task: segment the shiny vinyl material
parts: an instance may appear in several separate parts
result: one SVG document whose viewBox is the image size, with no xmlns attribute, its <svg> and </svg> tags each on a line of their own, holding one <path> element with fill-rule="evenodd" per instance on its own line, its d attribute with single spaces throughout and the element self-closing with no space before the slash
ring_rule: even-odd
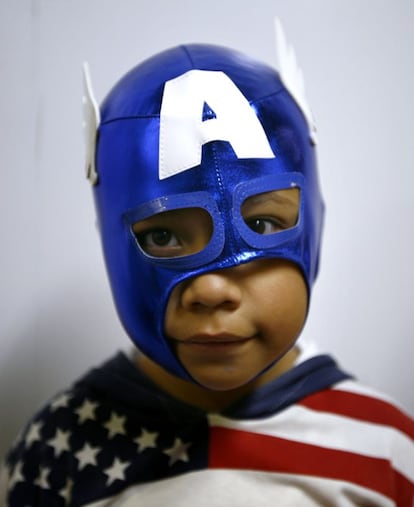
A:
<svg viewBox="0 0 414 507">
<path fill-rule="evenodd" d="M 308 126 L 302 112 L 288 93 L 275 70 L 239 53 L 222 47 L 194 44 L 170 49 L 152 57 L 131 70 L 116 84 L 102 104 L 96 156 L 98 180 L 94 193 L 106 265 L 117 310 L 126 331 L 138 348 L 173 374 L 189 379 L 188 375 L 174 354 L 163 331 L 165 308 L 172 289 L 183 280 L 206 272 L 227 268 L 262 258 L 284 258 L 296 263 L 302 271 L 308 287 L 309 295 L 318 270 L 319 249 L 323 219 L 323 206 L 318 183 L 315 149 L 310 140 Z M 274 155 L 270 158 L 238 158 L 230 142 L 219 140 L 207 141 L 202 147 L 201 164 L 159 180 L 159 153 L 160 113 L 165 83 L 194 69 L 224 72 L 248 101 L 263 128 Z M 211 215 L 214 227 L 211 240 L 204 250 L 189 256 L 169 259 L 149 257 L 142 252 L 132 231 L 132 223 L 164 211 L 185 207 L 202 207 Z M 261 236 L 248 229 L 240 213 L 241 204 L 247 197 L 267 191 L 298 186 L 301 196 L 299 218 L 295 227 L 274 235 Z M 215 114 L 206 105 L 203 120 L 207 121 Z"/>
</svg>

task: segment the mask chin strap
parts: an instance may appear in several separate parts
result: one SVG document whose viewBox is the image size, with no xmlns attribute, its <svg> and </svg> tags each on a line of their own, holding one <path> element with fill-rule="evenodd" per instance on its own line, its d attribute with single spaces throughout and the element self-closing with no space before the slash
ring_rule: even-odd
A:
<svg viewBox="0 0 414 507">
<path fill-rule="evenodd" d="M 95 158 L 97 137 L 98 128 L 100 124 L 100 113 L 98 104 L 94 96 L 88 63 L 84 61 L 83 68 L 83 84 L 84 92 L 82 100 L 83 104 L 83 125 L 85 136 L 86 160 L 86 176 L 92 185 L 96 185 L 98 181 L 98 174 L 96 170 Z"/>
</svg>

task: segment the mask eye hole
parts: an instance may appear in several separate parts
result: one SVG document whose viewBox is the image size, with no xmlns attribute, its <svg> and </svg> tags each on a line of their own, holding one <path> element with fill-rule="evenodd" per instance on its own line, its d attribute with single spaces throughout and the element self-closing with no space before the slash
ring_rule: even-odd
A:
<svg viewBox="0 0 414 507">
<path fill-rule="evenodd" d="M 205 209 L 193 207 L 191 208 L 175 209 L 159 213 L 148 218 L 133 223 L 132 229 L 140 249 L 147 255 L 154 258 L 171 258 L 182 257 L 194 254 L 200 252 L 207 246 L 211 239 L 213 231 L 213 224 L 211 216 Z"/>
<path fill-rule="evenodd" d="M 298 187 L 283 189 L 261 193 L 251 196 L 244 200 L 241 206 L 241 214 L 246 225 L 255 233 L 259 235 L 271 235 L 293 228 L 298 222 L 300 203 L 300 191 Z"/>
</svg>

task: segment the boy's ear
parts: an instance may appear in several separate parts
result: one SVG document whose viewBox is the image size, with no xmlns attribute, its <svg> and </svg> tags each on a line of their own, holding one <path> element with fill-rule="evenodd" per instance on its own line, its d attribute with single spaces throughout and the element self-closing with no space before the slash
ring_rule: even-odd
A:
<svg viewBox="0 0 414 507">
<path fill-rule="evenodd" d="M 292 46 L 288 44 L 280 19 L 275 17 L 276 54 L 277 63 L 276 67 L 283 83 L 301 110 L 304 115 L 309 127 L 309 135 L 313 145 L 317 145 L 316 126 L 314 118 L 306 97 L 303 73 L 297 62 L 295 51 Z"/>
<path fill-rule="evenodd" d="M 96 185 L 98 180 L 98 175 L 95 164 L 96 146 L 98 129 L 100 122 L 100 112 L 98 104 L 94 96 L 88 63 L 84 61 L 83 68 L 83 86 L 84 92 L 82 100 L 83 104 L 83 126 L 85 134 L 86 164 L 86 176 L 92 185 Z"/>
</svg>

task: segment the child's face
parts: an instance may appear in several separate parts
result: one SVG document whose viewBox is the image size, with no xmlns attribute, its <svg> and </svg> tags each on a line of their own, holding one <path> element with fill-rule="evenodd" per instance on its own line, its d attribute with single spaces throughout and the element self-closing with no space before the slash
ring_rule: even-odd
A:
<svg viewBox="0 0 414 507">
<path fill-rule="evenodd" d="M 284 354 L 295 341 L 304 323 L 307 307 L 307 288 L 300 270 L 295 264 L 281 259 L 255 260 L 232 268 L 206 273 L 178 284 L 173 290 L 167 305 L 165 320 L 165 331 L 178 358 L 193 379 L 205 387 L 215 390 L 231 390 L 246 384 Z M 133 228 L 142 249 L 154 257 L 178 257 L 194 253 L 204 248 L 211 237 L 211 224 L 208 214 L 198 207 L 167 212 L 136 223 Z M 249 198 L 242 205 L 242 215 L 247 225 L 257 233 L 265 235 L 277 233 L 295 226 L 299 213 L 300 191 L 296 188 L 263 193 Z"/>
<path fill-rule="evenodd" d="M 304 323 L 307 309 L 307 289 L 300 270 L 293 264 L 280 258 L 255 261 L 235 267 L 202 275 L 179 284 L 172 292 L 166 311 L 165 330 L 171 341 L 179 359 L 191 376 L 202 386 L 215 390 L 232 390 L 248 383 L 288 350 L 295 341 Z"/>
</svg>

